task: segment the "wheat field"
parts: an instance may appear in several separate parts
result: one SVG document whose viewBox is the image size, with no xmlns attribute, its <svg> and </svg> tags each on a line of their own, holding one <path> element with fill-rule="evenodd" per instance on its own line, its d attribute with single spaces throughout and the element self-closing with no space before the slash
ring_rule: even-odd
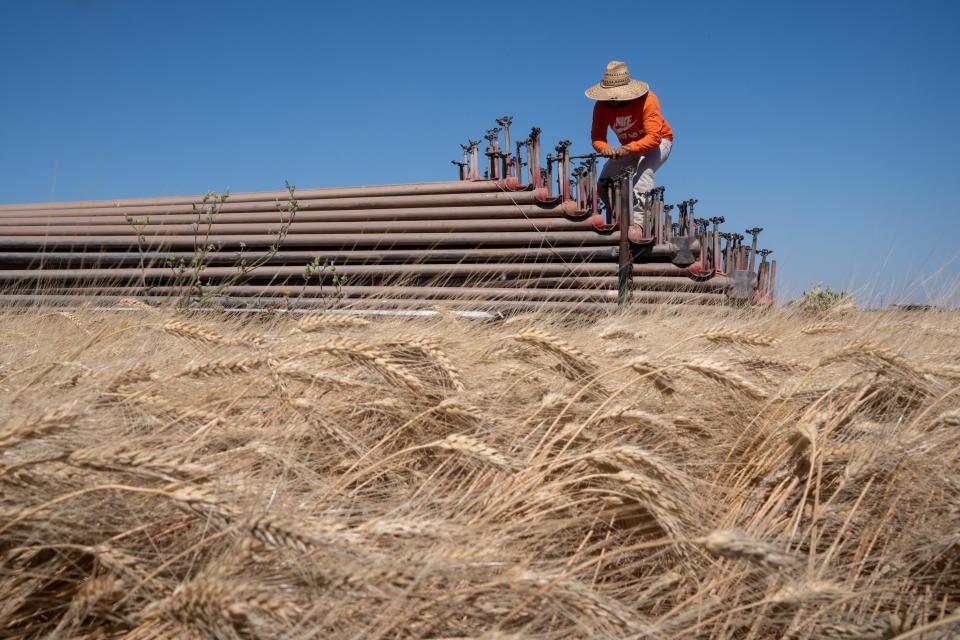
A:
<svg viewBox="0 0 960 640">
<path fill-rule="evenodd" d="M 850 638 L 950 638 L 960 631 L 960 315 L 951 312 L 847 311 L 814 318 L 790 310 L 750 311 L 700 309 L 593 316 L 530 315 L 498 321 L 457 317 L 243 316 L 144 308 L 131 312 L 39 309 L 0 312 L 0 638 Z"/>
</svg>

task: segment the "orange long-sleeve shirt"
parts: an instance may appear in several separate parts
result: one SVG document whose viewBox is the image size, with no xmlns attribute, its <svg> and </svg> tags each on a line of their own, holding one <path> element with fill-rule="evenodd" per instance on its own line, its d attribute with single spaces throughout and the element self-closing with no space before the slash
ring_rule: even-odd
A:
<svg viewBox="0 0 960 640">
<path fill-rule="evenodd" d="M 646 153 L 658 147 L 664 138 L 673 140 L 673 131 L 662 115 L 659 100 L 651 90 L 645 95 L 618 108 L 613 108 L 603 101 L 596 102 L 593 113 L 591 139 L 596 150 L 601 151 L 610 146 L 606 141 L 608 127 L 613 129 L 621 145 L 636 153 Z"/>
</svg>

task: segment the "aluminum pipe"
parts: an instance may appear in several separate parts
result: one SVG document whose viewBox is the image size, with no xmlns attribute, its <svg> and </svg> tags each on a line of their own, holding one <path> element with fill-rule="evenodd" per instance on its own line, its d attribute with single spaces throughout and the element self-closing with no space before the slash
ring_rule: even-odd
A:
<svg viewBox="0 0 960 640">
<path fill-rule="evenodd" d="M 464 263 L 458 264 L 349 265 L 337 267 L 337 275 L 394 277 L 407 276 L 491 277 L 506 276 L 543 276 L 614 275 L 619 271 L 616 263 L 512 263 L 508 264 Z M 91 269 L 73 270 L 59 269 L 37 270 L 0 270 L 0 282 L 25 283 L 31 281 L 87 281 L 106 282 L 126 280 L 169 281 L 181 277 L 168 268 L 119 268 L 115 269 Z M 304 270 L 299 266 L 263 266 L 250 271 L 244 277 L 251 278 L 302 277 Z M 634 265 L 633 272 L 639 275 L 663 275 L 688 274 L 688 270 L 669 263 Z M 208 267 L 202 271 L 203 280 L 235 277 L 238 272 L 235 267 Z M 333 274 L 317 274 L 317 278 Z"/>
<path fill-rule="evenodd" d="M 412 287 L 375 285 L 367 286 L 345 286 L 340 288 L 311 286 L 242 285 L 219 288 L 203 286 L 202 291 L 212 294 L 245 297 L 257 296 L 299 298 L 325 298 L 332 301 L 341 296 L 348 299 L 361 298 L 383 298 L 392 299 L 415 298 L 432 299 L 513 300 L 596 301 L 615 302 L 617 298 L 617 289 L 574 289 L 435 286 Z M 703 292 L 675 292 L 641 291 L 634 296 L 635 301 L 655 303 L 683 303 L 716 304 L 723 303 L 728 299 L 722 294 Z M 49 293 L 62 295 L 67 293 L 135 296 L 144 293 L 141 287 L 108 287 L 84 287 L 72 289 L 50 289 Z M 159 286 L 149 288 L 150 295 L 175 296 L 188 294 L 192 290 L 182 287 Z"/>
<path fill-rule="evenodd" d="M 510 205 L 392 208 L 359 210 L 299 211 L 295 217 L 295 222 L 357 222 L 372 221 L 493 219 L 514 218 L 584 217 L 565 206 L 535 205 Z M 261 223 L 276 224 L 282 219 L 277 209 L 267 212 L 244 213 L 240 212 L 220 213 L 214 216 L 190 214 L 173 214 L 142 216 L 132 216 L 133 220 L 152 225 L 226 223 Z M 45 227 L 83 225 L 131 225 L 122 213 L 112 211 L 107 215 L 88 215 L 68 217 L 56 216 L 44 217 L 38 216 L 0 217 L 0 236 L 11 226 L 38 226 Z"/>
<path fill-rule="evenodd" d="M 295 197 L 304 200 L 314 199 L 387 197 L 417 195 L 431 195 L 457 193 L 483 193 L 510 190 L 512 185 L 495 181 L 443 181 L 435 182 L 310 189 L 295 190 Z M 140 198 L 86 200 L 82 201 L 29 203 L 0 205 L 0 212 L 15 211 L 63 211 L 75 209 L 188 205 L 201 202 L 205 195 L 195 195 Z M 285 189 L 272 191 L 231 193 L 227 202 L 242 203 L 286 201 L 289 195 Z"/>
<path fill-rule="evenodd" d="M 687 291 L 720 292 L 730 289 L 733 285 L 732 279 L 719 275 L 704 281 L 691 279 L 688 273 L 679 272 L 671 275 L 641 275 L 632 277 L 632 286 L 634 291 Z M 518 278 L 505 281 L 501 286 L 549 288 L 563 287 L 570 288 L 601 288 L 612 289 L 617 288 L 618 279 L 610 277 L 591 277 L 560 277 Z"/>
<path fill-rule="evenodd" d="M 612 245 L 614 241 L 609 237 L 590 231 L 575 231 L 544 233 L 532 232 L 486 233 L 462 232 L 458 233 L 360 234 L 292 234 L 283 241 L 283 247 L 374 247 L 387 248 L 401 246 L 437 247 L 451 245 L 467 247 L 494 246 L 528 247 L 566 245 Z M 110 248 L 119 249 L 138 249 L 137 237 L 111 236 L 96 236 L 80 237 L 69 235 L 54 236 L 0 236 L 0 251 L 48 250 L 73 248 L 86 251 Z M 237 235 L 213 235 L 204 240 L 216 248 L 269 247 L 277 241 L 274 235 Z M 198 239 L 191 236 L 149 236 L 144 237 L 143 250 L 193 249 Z"/>
<path fill-rule="evenodd" d="M 337 310 L 368 310 L 375 312 L 389 310 L 409 310 L 442 311 L 482 310 L 497 313 L 503 312 L 552 313 L 617 313 L 620 308 L 614 303 L 578 302 L 538 302 L 447 300 L 440 302 L 436 300 L 416 300 L 359 299 L 337 306 Z M 0 295 L 0 306 L 31 306 L 48 305 L 58 307 L 108 309 L 130 296 L 28 295 Z M 209 304 L 238 311 L 250 309 L 275 308 L 282 310 L 329 310 L 330 299 L 307 299 L 293 300 L 281 298 L 254 298 L 250 299 L 222 297 L 209 300 Z M 630 312 L 647 312 L 664 313 L 677 312 L 679 308 L 675 305 L 634 303 L 629 305 Z M 154 297 L 136 297 L 140 301 L 157 304 L 170 304 L 170 298 Z"/>
<path fill-rule="evenodd" d="M 297 263 L 305 265 L 315 261 L 336 265 L 347 264 L 380 264 L 444 262 L 448 263 L 475 262 L 574 261 L 607 260 L 616 259 L 617 251 L 614 247 L 599 246 L 595 247 L 557 247 L 462 249 L 355 250 L 302 252 L 286 250 L 278 251 L 267 264 Z M 0 253 L 0 265 L 34 266 L 38 268 L 81 268 L 93 266 L 111 267 L 140 265 L 142 259 L 146 266 L 166 267 L 170 261 L 189 263 L 195 253 L 186 251 L 146 252 L 142 254 L 135 252 L 110 253 L 82 252 L 57 253 L 17 252 Z M 238 264 L 242 258 L 250 262 L 261 259 L 269 254 L 263 251 L 238 252 L 237 251 L 208 253 L 206 263 L 210 265 Z"/>
<path fill-rule="evenodd" d="M 593 231 L 592 225 L 587 222 L 552 217 L 532 220 L 524 219 L 432 220 L 353 222 L 307 222 L 295 221 L 285 227 L 289 235 L 312 234 L 362 234 L 497 232 Z M 215 223 L 211 225 L 144 225 L 138 228 L 128 224 L 116 225 L 39 226 L 11 226 L 0 229 L 6 237 L 55 235 L 92 236 L 130 236 L 135 238 L 139 233 L 152 236 L 182 236 L 197 237 L 201 242 L 206 235 L 236 235 L 267 234 L 275 236 L 284 229 L 279 222 L 255 224 Z"/>
<path fill-rule="evenodd" d="M 299 208 L 304 211 L 318 211 L 380 209 L 395 209 L 419 207 L 444 207 L 505 205 L 534 205 L 541 202 L 535 192 L 515 192 L 446 193 L 425 195 L 410 195 L 317 199 L 298 199 Z M 40 217 L 54 214 L 58 217 L 90 216 L 128 214 L 136 218 L 174 214 L 196 214 L 191 204 L 177 205 L 153 205 L 132 209 L 119 207 L 77 208 L 58 210 L 37 210 L 29 215 Z M 236 203 L 228 199 L 218 209 L 221 214 L 240 212 L 273 212 L 279 215 L 275 202 Z M 25 217 L 22 210 L 0 211 L 0 218 Z M 278 202 L 286 210 L 286 199 Z M 212 208 L 208 204 L 207 211 Z"/>
<path fill-rule="evenodd" d="M 427 299 L 355 299 L 335 307 L 342 310 L 361 309 L 379 310 L 390 309 L 416 309 L 431 310 L 454 309 L 489 310 L 494 311 L 555 312 L 616 311 L 615 304 L 591 302 L 560 302 L 546 301 L 528 302 L 506 301 L 450 300 L 439 301 Z M 89 295 L 53 295 L 16 294 L 12 295 L 0 295 L 0 306 L 28 306 L 47 305 L 101 308 L 116 305 L 129 296 Z M 228 309 L 264 308 L 328 310 L 332 302 L 327 299 L 313 299 L 307 298 L 294 300 L 274 297 L 246 298 L 215 297 L 207 301 L 214 306 L 221 306 Z M 148 303 L 161 304 L 171 302 L 169 298 L 154 296 L 137 297 L 137 299 Z M 647 305 L 645 309 L 654 310 L 661 309 L 663 305 Z M 636 305 L 634 309 L 642 309 L 645 305 Z"/>
</svg>

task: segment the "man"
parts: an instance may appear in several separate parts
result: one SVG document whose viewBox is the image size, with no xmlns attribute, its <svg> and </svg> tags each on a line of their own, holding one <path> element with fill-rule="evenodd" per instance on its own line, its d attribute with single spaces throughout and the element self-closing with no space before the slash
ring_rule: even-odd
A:
<svg viewBox="0 0 960 640">
<path fill-rule="evenodd" d="M 655 173 L 669 157 L 672 147 L 673 131 L 662 115 L 658 98 L 645 82 L 631 78 L 626 63 L 612 60 L 607 65 L 602 81 L 586 90 L 586 96 L 596 101 L 593 112 L 591 138 L 596 152 L 609 159 L 601 171 L 600 180 L 607 180 L 617 177 L 629 167 L 634 169 L 633 179 L 635 198 L 635 210 L 642 210 L 643 199 L 640 195 L 655 187 Z M 621 146 L 615 148 L 607 143 L 607 128 L 612 128 Z M 606 207 L 610 209 L 605 197 L 605 189 L 601 189 Z"/>
</svg>

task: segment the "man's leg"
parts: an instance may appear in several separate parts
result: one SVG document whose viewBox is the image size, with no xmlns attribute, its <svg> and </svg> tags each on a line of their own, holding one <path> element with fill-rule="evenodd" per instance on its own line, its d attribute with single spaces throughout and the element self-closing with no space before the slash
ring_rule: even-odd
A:
<svg viewBox="0 0 960 640">
<path fill-rule="evenodd" d="M 634 176 L 635 212 L 640 214 L 644 208 L 646 198 L 643 194 L 656 187 L 655 173 L 667 160 L 672 149 L 672 141 L 664 138 L 658 148 L 651 151 L 637 160 L 636 171 Z M 642 215 L 637 222 L 642 223 Z"/>
<path fill-rule="evenodd" d="M 606 185 L 625 171 L 627 167 L 632 165 L 633 161 L 630 156 L 618 158 L 610 158 L 605 163 L 598 178 L 598 189 L 600 198 L 608 214 L 612 211 L 611 204 L 608 200 Z"/>
</svg>

